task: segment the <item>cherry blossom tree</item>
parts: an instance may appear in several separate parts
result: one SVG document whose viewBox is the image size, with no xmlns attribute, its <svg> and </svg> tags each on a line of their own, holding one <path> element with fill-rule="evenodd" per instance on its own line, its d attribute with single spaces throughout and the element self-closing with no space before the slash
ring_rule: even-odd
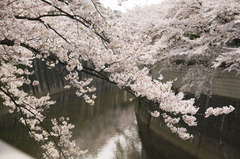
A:
<svg viewBox="0 0 240 159">
<path fill-rule="evenodd" d="M 177 133 L 182 139 L 188 139 L 194 137 L 187 132 L 186 128 L 175 126 L 182 119 L 188 126 L 197 126 L 196 115 L 199 109 L 194 104 L 194 99 L 184 99 L 184 92 L 175 93 L 171 90 L 173 81 L 162 82 L 163 77 L 153 78 L 149 71 L 151 66 L 155 66 L 156 62 L 160 63 L 163 68 L 180 61 L 182 64 L 197 63 L 199 67 L 207 65 L 215 67 L 226 64 L 228 69 L 238 69 L 238 61 L 233 57 L 238 56 L 238 48 L 224 49 L 223 43 L 230 43 L 238 38 L 238 30 L 233 28 L 237 24 L 239 2 L 233 0 L 226 2 L 222 0 L 208 1 L 189 1 L 185 0 L 167 1 L 165 3 L 147 8 L 140 8 L 126 14 L 120 19 L 116 18 L 113 12 L 104 8 L 95 0 L 1 0 L 0 5 L 0 96 L 4 101 L 3 105 L 9 108 L 9 113 L 18 112 L 21 116 L 19 121 L 27 127 L 30 135 L 46 150 L 43 154 L 43 158 L 68 158 L 86 153 L 86 151 L 81 150 L 71 138 L 71 130 L 75 126 L 67 122 L 70 118 L 51 119 L 52 129 L 46 127 L 43 122 L 45 118 L 44 111 L 54 104 L 49 95 L 38 98 L 34 95 L 22 89 L 23 85 L 31 85 L 36 86 L 40 82 L 28 80 L 29 75 L 33 74 L 32 68 L 34 59 L 40 59 L 53 69 L 59 64 L 67 70 L 68 74 L 64 77 L 67 83 L 66 88 L 75 88 L 77 96 L 81 96 L 89 105 L 94 105 L 95 93 L 96 88 L 90 83 L 94 78 L 81 79 L 79 75 L 85 73 L 117 85 L 120 89 L 124 89 L 136 97 L 149 103 L 154 110 L 150 112 L 152 116 L 157 117 L 161 115 L 166 123 L 173 133 Z M 205 116 L 227 114 L 234 110 L 234 106 L 226 106 L 221 108 L 210 108 L 206 110 Z"/>
<path fill-rule="evenodd" d="M 151 39 L 151 41 L 145 48 L 144 53 L 149 52 L 149 54 L 155 54 L 153 58 L 157 60 L 158 65 L 154 65 L 154 69 L 160 66 L 161 70 L 168 69 L 172 67 L 178 67 L 179 69 L 183 66 L 187 65 L 191 68 L 185 77 L 183 82 L 183 86 L 181 90 L 185 91 L 192 85 L 197 86 L 198 90 L 197 94 L 203 93 L 208 95 L 212 93 L 208 86 L 211 84 L 214 74 L 214 68 L 222 67 L 226 70 L 239 72 L 239 7 L 239 2 L 234 0 L 227 1 L 219 0 L 210 1 L 200 0 L 195 0 L 191 1 L 185 0 L 175 0 L 177 1 L 168 0 L 159 5 L 155 5 L 147 8 L 139 8 L 127 13 L 123 18 L 128 24 L 129 31 L 145 39 L 147 37 Z"/>
</svg>

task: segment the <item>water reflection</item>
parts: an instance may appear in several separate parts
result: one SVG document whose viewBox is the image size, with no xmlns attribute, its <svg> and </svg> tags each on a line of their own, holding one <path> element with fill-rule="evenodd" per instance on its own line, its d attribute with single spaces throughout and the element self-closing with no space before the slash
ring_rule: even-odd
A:
<svg viewBox="0 0 240 159">
<path fill-rule="evenodd" d="M 123 131 L 117 133 L 112 137 L 104 141 L 107 141 L 104 145 L 100 146 L 96 153 L 89 153 L 85 156 L 82 158 L 87 159 L 122 159 L 131 158 L 135 159 L 140 158 L 141 154 L 141 143 L 138 137 L 138 133 L 136 127 L 136 122 L 130 125 L 126 126 L 123 130 Z"/>
</svg>

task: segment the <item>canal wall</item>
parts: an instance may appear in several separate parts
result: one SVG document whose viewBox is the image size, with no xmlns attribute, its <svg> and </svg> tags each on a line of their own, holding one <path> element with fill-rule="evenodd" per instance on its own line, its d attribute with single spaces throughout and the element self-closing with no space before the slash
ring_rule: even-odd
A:
<svg viewBox="0 0 240 159">
<path fill-rule="evenodd" d="M 34 74 L 29 76 L 28 78 L 32 81 L 35 80 L 39 81 L 39 85 L 35 86 L 29 85 L 25 85 L 24 88 L 27 92 L 33 93 L 35 95 L 40 96 L 45 95 L 48 93 L 52 94 L 63 91 L 65 83 L 63 75 L 60 75 L 65 73 L 61 67 L 62 66 L 56 66 L 56 68 L 49 69 L 47 65 L 43 62 L 40 60 L 37 59 L 33 61 L 34 68 L 33 66 L 34 72 Z"/>
<path fill-rule="evenodd" d="M 235 115 L 218 117 L 212 117 L 208 119 L 200 119 L 198 127 L 192 128 L 187 128 L 189 132 L 194 135 L 194 138 L 189 140 L 183 140 L 179 138 L 176 134 L 171 133 L 171 132 L 164 122 L 162 118 L 155 118 L 151 116 L 148 112 L 146 105 L 148 103 L 140 102 L 135 108 L 136 117 L 139 129 L 139 134 L 141 139 L 148 158 L 155 159 L 161 158 L 162 159 L 227 159 L 238 159 L 240 155 L 240 139 L 239 134 L 240 130 L 239 125 L 239 114 L 238 119 L 234 119 Z"/>
<path fill-rule="evenodd" d="M 210 88 L 212 96 L 213 95 L 227 97 L 231 98 L 240 99 L 240 75 L 239 75 L 234 71 L 230 71 L 232 72 L 225 71 L 221 68 L 214 69 L 209 68 L 209 70 L 211 69 L 212 72 L 210 77 L 207 79 L 211 80 Z M 182 66 L 181 68 L 173 67 L 168 70 L 164 70 L 160 73 L 163 75 L 164 79 L 163 81 L 167 81 L 172 80 L 174 81 L 173 86 L 177 88 L 181 88 L 184 84 L 183 80 L 191 67 L 187 66 Z M 194 94 L 198 88 L 194 87 L 187 92 L 190 93 Z M 156 78 L 160 74 L 156 71 L 152 72 Z M 203 70 L 202 75 L 207 74 L 207 70 L 206 73 Z M 198 78 L 197 75 L 195 80 L 198 80 L 199 76 Z M 174 80 L 177 78 L 176 82 Z"/>
<path fill-rule="evenodd" d="M 42 96 L 47 94 L 48 93 L 51 95 L 62 92 L 68 90 L 63 88 L 67 83 L 67 82 L 64 78 L 68 73 L 65 68 L 65 66 L 59 65 L 61 64 L 54 66 L 56 67 L 50 69 L 43 61 L 36 59 L 33 61 L 34 65 L 33 63 L 34 74 L 29 76 L 28 78 L 32 81 L 36 80 L 39 81 L 39 85 L 35 86 L 29 85 L 24 85 L 24 90 L 27 92 L 29 92 L 37 96 Z M 96 86 L 97 83 L 102 83 L 102 80 L 89 75 L 84 73 L 82 73 L 78 75 L 80 79 L 91 78 L 89 77 L 94 78 L 92 84 Z M 86 63 L 85 65 L 87 66 L 88 64 Z"/>
</svg>

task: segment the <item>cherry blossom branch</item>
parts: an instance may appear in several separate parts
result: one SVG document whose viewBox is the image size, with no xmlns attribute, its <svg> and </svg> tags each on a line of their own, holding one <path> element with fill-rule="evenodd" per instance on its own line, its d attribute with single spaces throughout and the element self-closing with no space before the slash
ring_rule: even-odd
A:
<svg viewBox="0 0 240 159">
<path fill-rule="evenodd" d="M 32 130 L 30 130 L 30 128 L 26 120 L 26 118 L 23 113 L 21 109 L 22 108 L 19 108 L 22 118 L 23 116 L 24 121 L 26 124 L 27 129 L 30 134 L 31 132 L 32 137 L 33 135 Z M 38 146 L 38 145 L 34 139 L 33 140 L 38 151 L 39 152 L 40 152 Z M 15 103 L 14 104 L 17 106 Z M 1 89 L 1 91 L 2 91 L 2 90 Z"/>
<path fill-rule="evenodd" d="M 84 18 L 78 15 L 71 15 L 71 14 L 56 6 L 55 6 L 49 2 L 45 0 L 39 0 L 47 4 L 52 6 L 56 9 L 62 13 L 63 13 L 68 17 L 71 19 L 76 20 L 78 22 L 79 22 L 87 28 L 92 29 L 90 28 L 92 24 L 94 26 L 91 22 L 88 21 Z M 108 43 L 110 43 L 110 40 L 105 37 L 99 33 L 94 29 L 94 33 L 103 40 L 107 42 Z M 80 20 L 75 17 L 80 17 L 83 21 Z"/>
<path fill-rule="evenodd" d="M 17 16 L 16 14 L 15 18 L 18 19 L 26 19 L 32 21 L 39 21 L 41 23 L 48 29 L 48 28 L 55 32 L 56 34 L 69 44 L 71 43 L 62 35 L 55 29 L 49 24 L 48 23 L 46 24 L 44 20 L 40 19 L 43 17 L 52 17 L 56 16 L 61 17 L 59 16 L 64 16 L 66 15 L 62 15 L 58 14 L 60 15 L 42 15 L 34 18 L 22 16 Z"/>
<path fill-rule="evenodd" d="M 6 38 L 5 39 L 0 41 L 0 45 L 13 46 L 14 44 L 14 40 L 10 40 Z"/>
<path fill-rule="evenodd" d="M 12 100 L 13 103 L 14 101 L 14 103 L 19 109 L 20 113 L 23 118 L 25 123 L 26 123 L 26 127 L 28 131 L 31 135 L 33 135 L 32 131 L 29 126 L 26 120 L 26 118 L 22 111 L 23 110 L 19 107 L 25 108 L 17 104 L 13 97 L 12 97 L 8 91 L 6 91 L 1 87 L 0 86 L 0 90 Z M 38 151 L 39 152 L 40 152 L 38 146 L 38 145 L 35 140 L 33 140 Z"/>
<path fill-rule="evenodd" d="M 82 67 L 84 68 L 80 71 L 96 77 L 104 80 L 115 85 L 117 85 L 117 83 L 109 80 L 110 79 L 99 71 L 94 70 L 96 69 L 89 68 L 85 66 Z M 155 105 L 154 102 L 152 102 L 146 99 L 146 97 L 137 96 L 139 97 L 137 97 L 135 93 L 128 87 L 124 87 L 122 88 L 131 94 L 135 97 L 136 97 L 141 100 L 145 101 L 150 106 L 149 108 L 156 110 L 157 110 L 162 113 L 163 113 L 163 112 L 168 114 L 167 112 L 163 111 L 159 108 L 157 102 Z M 21 47 L 22 46 L 32 51 L 37 54 L 41 53 L 40 52 L 40 51 L 24 43 L 21 43 Z M 47 58 L 53 61 L 55 61 L 57 60 L 55 56 L 52 55 Z M 64 63 L 60 61 L 59 60 L 59 64 L 66 66 L 67 64 L 68 63 Z M 78 71 L 76 67 L 75 69 L 77 71 Z M 169 115 L 174 115 L 170 113 Z"/>
<path fill-rule="evenodd" d="M 98 9 L 98 7 L 97 7 L 95 2 L 92 0 L 91 1 L 93 4 L 96 10 L 100 16 L 104 19 L 105 19 Z"/>
<path fill-rule="evenodd" d="M 67 15 L 63 14 L 42 14 L 44 15 L 40 15 L 36 17 L 31 17 L 25 16 L 15 15 L 14 17 L 17 19 L 23 19 L 24 20 L 25 19 L 33 21 L 42 21 L 41 17 L 42 18 L 47 17 L 67 17 Z"/>
<path fill-rule="evenodd" d="M 28 122 L 27 122 L 25 117 L 22 111 L 22 108 L 26 110 L 31 113 L 31 114 L 35 116 L 35 113 L 34 113 L 30 110 L 25 107 L 20 105 L 15 101 L 14 97 L 7 92 L 1 87 L 0 86 L 0 90 L 11 99 L 11 100 L 18 108 L 24 120 L 29 132 L 31 133 L 31 131 L 29 127 Z M 51 138 L 52 138 L 55 145 L 61 153 L 65 159 L 67 159 L 61 148 L 58 146 L 57 142 L 53 136 L 51 134 L 47 127 L 42 122 L 39 118 L 36 118 L 38 121 L 43 127 L 47 132 Z"/>
<path fill-rule="evenodd" d="M 115 85 L 117 85 L 117 83 L 109 80 L 109 78 L 101 73 L 93 69 L 85 67 L 82 68 L 85 68 L 81 71 L 85 73 L 101 79 L 106 81 Z M 124 91 L 125 90 L 136 98 L 137 98 L 144 101 L 151 107 L 148 107 L 156 110 L 157 108 L 160 112 L 160 108 L 159 110 L 158 105 L 157 103 L 154 103 L 150 101 L 143 97 L 138 96 L 138 98 L 135 94 L 129 87 L 123 87 Z M 90 72 L 91 71 L 93 72 Z"/>
</svg>

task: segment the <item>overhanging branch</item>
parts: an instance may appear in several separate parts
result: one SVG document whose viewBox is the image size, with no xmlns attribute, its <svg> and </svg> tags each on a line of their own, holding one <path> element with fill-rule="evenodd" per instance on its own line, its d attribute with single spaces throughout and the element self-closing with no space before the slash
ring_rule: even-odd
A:
<svg viewBox="0 0 240 159">
<path fill-rule="evenodd" d="M 1 91 L 7 96 L 8 96 L 15 105 L 20 111 L 21 115 L 24 119 L 24 121 L 30 133 L 31 133 L 29 126 L 23 113 L 22 110 L 23 109 L 27 110 L 29 112 L 34 116 L 36 115 L 30 110 L 23 106 L 18 104 L 12 95 L 6 91 L 1 87 L 0 86 L 0 91 Z M 51 134 L 47 127 L 43 123 L 40 119 L 36 118 L 43 127 L 47 132 L 51 138 L 53 140 L 55 145 L 58 149 L 65 159 L 67 159 L 61 148 L 58 146 L 57 142 L 53 136 Z"/>
<path fill-rule="evenodd" d="M 87 20 L 81 16 L 77 15 L 73 15 L 56 6 L 53 5 L 49 2 L 45 0 L 40 0 L 46 4 L 53 6 L 53 7 L 59 11 L 59 12 L 64 14 L 71 19 L 75 20 L 85 26 L 86 28 L 91 29 L 91 26 L 95 24 L 92 24 L 92 22 Z M 103 40 L 108 43 L 110 43 L 110 40 L 103 35 L 100 34 L 102 33 L 97 32 L 94 28 L 94 33 Z M 79 17 L 81 19 L 79 19 L 75 17 Z"/>
</svg>

